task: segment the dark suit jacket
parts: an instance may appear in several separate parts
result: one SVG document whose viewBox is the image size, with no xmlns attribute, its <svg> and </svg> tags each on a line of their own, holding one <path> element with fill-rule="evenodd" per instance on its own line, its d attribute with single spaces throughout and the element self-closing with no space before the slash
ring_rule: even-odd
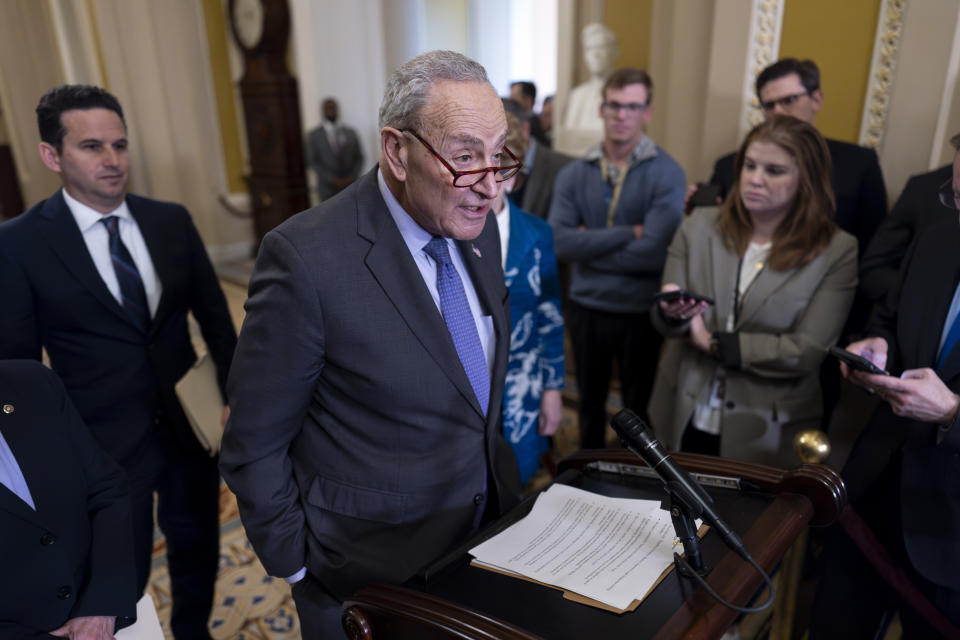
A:
<svg viewBox="0 0 960 640">
<path fill-rule="evenodd" d="M 933 582 L 956 590 L 960 588 L 960 488 L 960 416 L 938 444 L 938 426 L 894 416 L 887 403 L 883 403 L 858 440 L 843 472 L 854 505 L 899 451 L 902 456 L 900 498 L 904 542 L 911 561 L 918 572 Z M 906 369 L 934 367 L 942 331 L 960 274 L 960 226 L 954 219 L 930 226 L 920 234 L 905 257 L 900 282 L 876 316 L 866 335 L 885 337 L 889 347 L 887 369 L 896 376 Z M 954 348 L 936 373 L 954 393 L 960 393 L 960 348 Z"/>
<path fill-rule="evenodd" d="M 125 477 L 121 469 L 103 453 L 90 436 L 56 376 L 36 361 L 0 361 L 0 402 L 13 408 L 0 414 L 0 431 L 13 453 L 22 472 L 35 505 L 36 512 L 6 487 L 0 484 L 0 565 L 4 577 L 0 581 L 0 639 L 52 638 L 46 634 L 76 616 L 121 616 L 120 627 L 130 623 L 136 614 L 137 587 L 135 583 L 130 508 Z"/>
<path fill-rule="evenodd" d="M 245 529 L 269 575 L 287 577 L 305 566 L 332 593 L 343 598 L 370 581 L 402 582 L 468 534 L 490 469 L 489 495 L 503 510 L 514 504 L 519 490 L 516 462 L 499 429 L 508 344 L 507 302 L 496 221 L 492 213 L 477 240 L 458 244 L 484 310 L 492 316 L 496 346 L 487 419 L 483 416 L 441 315 L 379 191 L 375 168 L 333 199 L 289 219 L 265 236 L 250 285 L 247 311 L 229 383 L 232 413 L 223 441 L 220 471 L 237 497 Z"/>
<path fill-rule="evenodd" d="M 876 152 L 868 148 L 827 138 L 826 142 L 831 155 L 833 170 L 833 187 L 837 204 L 836 221 L 839 227 L 856 237 L 858 241 L 858 254 L 862 256 L 870 239 L 887 213 L 886 191 Z M 720 196 L 725 199 L 735 181 L 734 170 L 735 152 L 719 158 L 716 162 L 710 183 L 720 186 Z"/>
<path fill-rule="evenodd" d="M 196 360 L 186 321 L 188 310 L 195 315 L 224 385 L 237 337 L 219 283 L 201 241 L 184 206 L 127 195 L 127 204 L 141 231 L 163 289 L 157 312 L 146 335 L 133 325 L 100 276 L 60 191 L 20 216 L 0 226 L 0 291 L 4 292 L 4 311 L 0 315 L 0 358 L 41 358 L 41 346 L 46 349 L 53 369 L 60 375 L 75 406 L 98 442 L 121 465 L 144 443 L 158 421 L 168 423 L 186 451 L 202 452 L 175 395 L 174 385 Z"/>
<path fill-rule="evenodd" d="M 555 180 L 558 173 L 565 165 L 574 158 L 554 151 L 539 141 L 535 149 L 533 167 L 526 179 L 523 189 L 522 197 L 519 204 L 520 208 L 537 216 L 545 220 L 549 212 Z"/>
<path fill-rule="evenodd" d="M 932 224 L 947 220 L 953 220 L 957 214 L 940 204 L 937 188 L 952 177 L 952 164 L 910 178 L 890 213 L 883 221 L 870 242 L 860 261 L 860 274 L 859 293 L 869 301 L 876 304 L 882 303 L 885 297 L 897 284 L 900 264 L 910 244 L 919 231 Z"/>
<path fill-rule="evenodd" d="M 328 138 L 326 130 L 322 125 L 308 132 L 306 144 L 306 160 L 308 165 L 316 174 L 319 199 L 323 201 L 336 194 L 338 190 L 330 183 L 333 178 L 350 177 L 356 178 L 362 169 L 363 156 L 356 132 L 352 128 L 337 124 L 337 134 L 338 150 L 335 151 Z"/>
</svg>

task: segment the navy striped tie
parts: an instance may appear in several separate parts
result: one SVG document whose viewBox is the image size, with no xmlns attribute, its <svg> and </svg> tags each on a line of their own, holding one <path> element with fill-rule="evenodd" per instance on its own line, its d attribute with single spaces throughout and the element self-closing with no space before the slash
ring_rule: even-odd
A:
<svg viewBox="0 0 960 640">
<path fill-rule="evenodd" d="M 102 219 L 109 235 L 109 247 L 112 264 L 118 281 L 122 305 L 134 323 L 141 331 L 146 332 L 150 322 L 150 314 L 142 279 L 128 250 L 120 238 L 118 224 L 119 220 L 117 216 L 108 216 Z"/>
</svg>

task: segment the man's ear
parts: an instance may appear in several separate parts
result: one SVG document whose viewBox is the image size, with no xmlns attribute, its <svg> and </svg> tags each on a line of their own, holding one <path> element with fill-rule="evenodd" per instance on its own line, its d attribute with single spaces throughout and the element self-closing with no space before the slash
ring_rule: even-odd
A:
<svg viewBox="0 0 960 640">
<path fill-rule="evenodd" d="M 381 131 L 381 155 L 384 161 L 382 169 L 388 171 L 398 181 L 402 182 L 406 180 L 408 154 L 406 145 L 404 143 L 404 134 L 397 129 L 390 127 L 384 127 Z"/>
<path fill-rule="evenodd" d="M 43 163 L 47 168 L 56 173 L 61 173 L 60 156 L 54 146 L 46 142 L 40 142 L 38 148 L 41 159 Z"/>
<path fill-rule="evenodd" d="M 810 94 L 811 99 L 814 105 L 814 112 L 819 111 L 822 105 L 823 99 L 823 94 L 822 90 L 818 88 Z"/>
</svg>

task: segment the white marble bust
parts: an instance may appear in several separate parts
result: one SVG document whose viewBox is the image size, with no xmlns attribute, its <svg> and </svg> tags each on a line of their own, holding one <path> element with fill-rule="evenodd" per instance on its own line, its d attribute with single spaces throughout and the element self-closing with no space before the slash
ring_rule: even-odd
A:
<svg viewBox="0 0 960 640">
<path fill-rule="evenodd" d="M 605 25 L 598 23 L 591 23 L 584 27 L 581 36 L 585 62 L 591 77 L 588 81 L 572 89 L 566 103 L 562 125 L 557 141 L 558 150 L 573 155 L 582 155 L 588 148 L 603 138 L 603 123 L 600 113 L 603 84 L 611 71 L 618 52 L 617 36 Z"/>
</svg>

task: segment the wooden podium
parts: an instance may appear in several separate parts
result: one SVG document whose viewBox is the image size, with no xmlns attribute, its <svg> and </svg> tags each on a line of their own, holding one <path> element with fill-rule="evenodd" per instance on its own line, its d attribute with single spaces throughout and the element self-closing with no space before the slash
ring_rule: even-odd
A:
<svg viewBox="0 0 960 640">
<path fill-rule="evenodd" d="M 361 590 L 343 604 L 343 624 L 351 640 L 418 639 L 506 639 L 511 640 L 603 638 L 707 639 L 720 637 L 738 615 L 709 596 L 697 583 L 672 571 L 633 612 L 616 614 L 565 600 L 560 591 L 471 566 L 467 550 L 506 528 L 531 511 L 533 496 L 452 552 L 442 558 L 402 586 L 374 584 Z M 846 491 L 840 476 L 827 466 L 806 464 L 787 470 L 693 454 L 674 453 L 675 462 L 697 477 L 715 500 L 717 513 L 739 534 L 756 562 L 770 574 L 796 539 L 809 526 L 831 525 L 846 502 Z M 625 449 L 582 451 L 560 462 L 558 482 L 613 497 L 665 499 L 661 483 L 638 457 Z M 751 566 L 726 547 L 716 534 L 708 531 L 700 547 L 709 570 L 706 581 L 722 598 L 739 606 L 747 606 L 764 582 Z"/>
</svg>

